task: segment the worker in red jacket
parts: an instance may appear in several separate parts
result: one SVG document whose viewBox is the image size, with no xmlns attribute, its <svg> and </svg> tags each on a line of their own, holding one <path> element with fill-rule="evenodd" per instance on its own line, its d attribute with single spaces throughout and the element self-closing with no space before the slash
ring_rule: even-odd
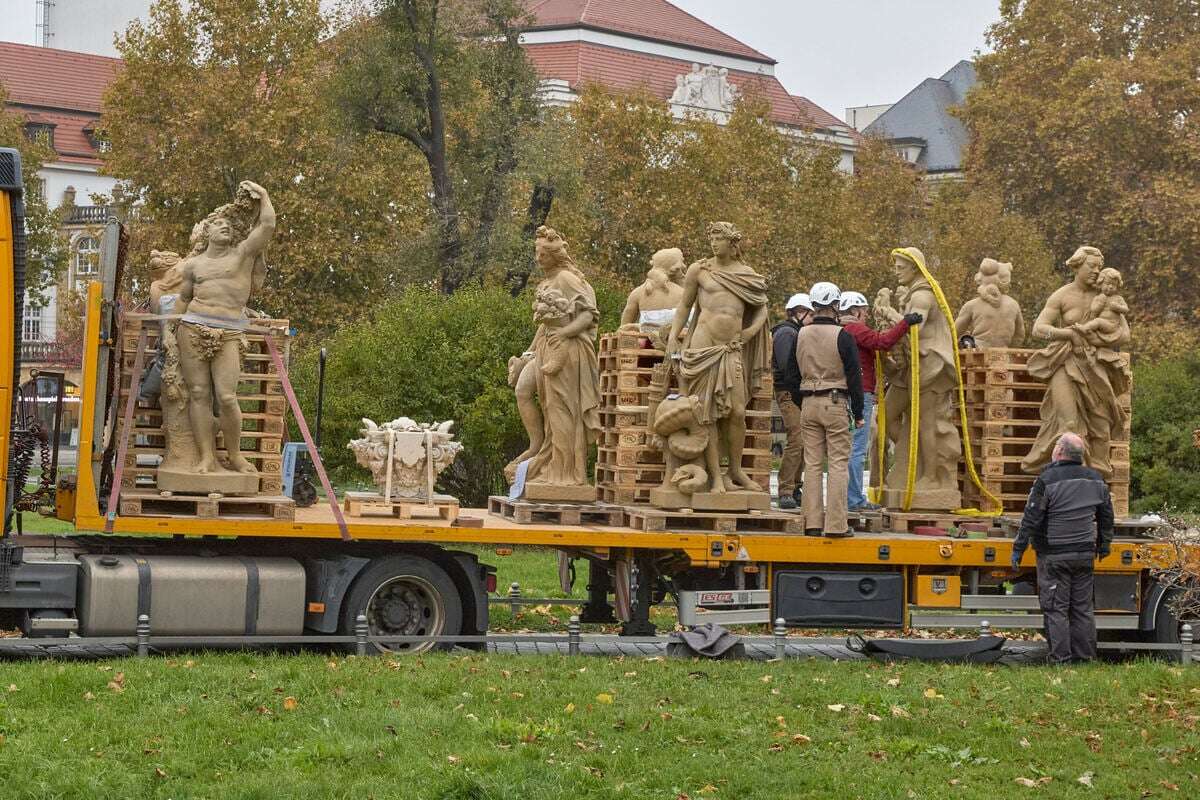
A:
<svg viewBox="0 0 1200 800">
<path fill-rule="evenodd" d="M 875 351 L 889 351 L 908 331 L 910 326 L 919 324 L 923 319 L 919 313 L 910 313 L 888 330 L 879 332 L 866 325 L 868 303 L 864 295 L 858 292 L 843 292 L 839 306 L 839 319 L 843 327 L 854 339 L 858 348 L 864 396 L 864 425 L 854 431 L 851 454 L 848 466 L 849 471 L 847 500 L 850 511 L 863 511 L 878 510 L 880 506 L 868 500 L 864 492 L 864 469 L 869 442 L 872 419 L 876 405 L 877 379 L 875 372 Z M 882 384 L 882 375 L 877 378 Z"/>
</svg>

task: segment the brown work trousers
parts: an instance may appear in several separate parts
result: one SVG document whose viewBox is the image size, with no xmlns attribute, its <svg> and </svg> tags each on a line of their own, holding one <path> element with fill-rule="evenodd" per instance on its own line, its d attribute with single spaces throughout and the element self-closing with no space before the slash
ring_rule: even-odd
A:
<svg viewBox="0 0 1200 800">
<path fill-rule="evenodd" d="M 794 401 L 790 391 L 776 391 L 776 400 L 787 434 L 787 439 L 778 476 L 778 497 L 791 497 L 800 480 L 803 463 L 803 444 L 801 426 L 801 410 Z"/>
<path fill-rule="evenodd" d="M 806 529 L 819 529 L 825 533 L 842 534 L 848 532 L 847 505 L 848 464 L 852 443 L 846 395 L 840 392 L 836 394 L 813 395 L 802 398 L 801 419 L 805 470 L 804 474 L 805 488 L 802 505 Z M 822 468 L 826 463 L 828 475 L 824 492 L 822 492 Z"/>
</svg>

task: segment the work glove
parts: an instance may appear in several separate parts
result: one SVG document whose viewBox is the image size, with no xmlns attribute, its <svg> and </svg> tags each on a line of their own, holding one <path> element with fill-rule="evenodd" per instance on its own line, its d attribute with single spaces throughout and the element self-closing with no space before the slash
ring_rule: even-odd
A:
<svg viewBox="0 0 1200 800">
<path fill-rule="evenodd" d="M 1020 567 L 1020 557 L 1014 553 L 1011 559 L 1011 569 L 1014 571 L 1019 571 Z"/>
<path fill-rule="evenodd" d="M 903 317 L 910 327 L 922 323 L 924 318 L 920 313 L 914 312 L 910 312 Z"/>
<path fill-rule="evenodd" d="M 1111 551 L 1109 547 L 1105 547 L 1098 549 L 1097 553 L 1099 558 L 1104 558 L 1108 556 Z"/>
</svg>

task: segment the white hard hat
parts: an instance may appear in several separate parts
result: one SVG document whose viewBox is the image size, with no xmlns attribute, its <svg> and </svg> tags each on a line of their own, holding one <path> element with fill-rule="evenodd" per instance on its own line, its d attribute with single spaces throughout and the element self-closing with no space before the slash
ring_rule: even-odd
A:
<svg viewBox="0 0 1200 800">
<path fill-rule="evenodd" d="M 811 300 L 814 305 L 825 306 L 837 306 L 840 296 L 840 290 L 835 284 L 828 282 L 818 282 L 811 288 L 809 293 Z"/>
<path fill-rule="evenodd" d="M 864 295 L 858 292 L 852 291 L 842 293 L 838 311 L 847 311 L 856 307 L 868 307 L 868 302 Z"/>
<path fill-rule="evenodd" d="M 797 307 L 802 307 L 810 311 L 814 310 L 808 293 L 798 293 L 791 296 L 786 303 L 785 310 L 790 311 Z"/>
</svg>

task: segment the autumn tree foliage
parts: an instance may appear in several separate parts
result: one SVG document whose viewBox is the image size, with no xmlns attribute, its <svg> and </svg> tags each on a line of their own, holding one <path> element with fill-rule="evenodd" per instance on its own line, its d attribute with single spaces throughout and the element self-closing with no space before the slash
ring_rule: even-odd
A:
<svg viewBox="0 0 1200 800">
<path fill-rule="evenodd" d="M 268 252 L 269 268 L 265 292 L 250 303 L 272 314 L 291 317 L 304 330 L 329 330 L 398 286 L 429 278 L 422 234 L 426 224 L 428 182 L 411 150 L 383 135 L 347 133 L 328 99 L 333 50 L 324 43 L 329 30 L 317 0 L 195 0 L 185 5 L 173 0 L 157 0 L 146 23 L 134 22 L 117 44 L 125 66 L 106 93 L 103 131 L 111 143 L 104 170 L 121 179 L 123 196 L 136 203 L 130 264 L 144 278 L 151 247 L 187 253 L 191 227 L 216 207 L 230 200 L 240 180 L 251 179 L 268 188 L 280 215 L 277 233 Z"/>
<path fill-rule="evenodd" d="M 1084 243 L 1102 248 L 1108 264 L 1125 273 L 1127 295 L 1138 298 L 1130 304 L 1145 324 L 1174 323 L 1175 328 L 1194 325 L 1200 306 L 1195 288 L 1200 275 L 1200 106 L 1200 3 L 1195 0 L 1001 0 L 1001 20 L 988 31 L 993 52 L 976 59 L 979 85 L 969 94 L 963 115 L 973 137 L 967 168 L 977 182 L 998 190 L 1004 207 L 1018 210 L 1038 222 L 1058 262 Z"/>
<path fill-rule="evenodd" d="M 22 165 L 27 242 L 27 259 L 26 288 L 31 301 L 40 305 L 47 300 L 45 291 L 59 280 L 67 262 L 67 248 L 59 229 L 60 220 L 56 212 L 50 208 L 41 188 L 38 172 L 46 162 L 54 159 L 54 152 L 45 140 L 26 136 L 24 115 L 4 109 L 7 99 L 5 89 L 0 84 L 0 147 L 15 148 L 20 152 Z"/>
<path fill-rule="evenodd" d="M 525 5 L 517 0 L 367 0 L 337 38 L 338 64 L 335 83 L 338 105 L 353 126 L 407 146 L 425 162 L 434 222 L 435 252 L 441 290 L 447 293 L 484 277 L 497 245 L 512 234 L 512 194 L 519 165 L 520 136 L 537 120 L 536 75 L 518 39 L 528 15 Z"/>
<path fill-rule="evenodd" d="M 651 254 L 662 247 L 681 246 L 689 262 L 709 255 L 705 224 L 718 218 L 735 222 L 746 236 L 746 260 L 767 276 L 774 300 L 779 302 L 823 279 L 870 294 L 883 285 L 892 285 L 890 249 L 911 244 L 922 248 L 954 306 L 974 293 L 973 275 L 981 258 L 991 256 L 1016 263 L 1023 282 L 1017 297 L 1032 314 L 1056 282 L 1049 252 L 1032 222 L 1019 214 L 1003 212 L 998 195 L 968 184 L 934 190 L 882 141 L 867 139 L 856 154 L 853 174 L 839 170 L 837 149 L 781 130 L 768 117 L 766 106 L 752 97 L 741 101 L 724 127 L 702 117 L 676 119 L 665 102 L 643 93 L 617 94 L 594 86 L 585 89 L 578 103 L 563 112 L 571 120 L 566 133 L 573 145 L 563 149 L 578 177 L 559 190 L 550 221 L 572 239 L 581 262 L 627 284 L 642 280 Z"/>
</svg>

